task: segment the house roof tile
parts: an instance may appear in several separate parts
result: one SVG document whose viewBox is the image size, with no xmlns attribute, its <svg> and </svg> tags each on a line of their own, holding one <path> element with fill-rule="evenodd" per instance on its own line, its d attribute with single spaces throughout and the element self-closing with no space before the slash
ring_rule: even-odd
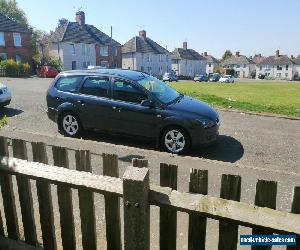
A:
<svg viewBox="0 0 300 250">
<path fill-rule="evenodd" d="M 293 62 L 288 56 L 284 55 L 279 55 L 281 56 L 271 56 L 267 57 L 258 64 L 262 65 L 289 65 L 293 64 Z"/>
<path fill-rule="evenodd" d="M 96 43 L 102 45 L 110 45 L 110 37 L 92 25 L 84 24 L 86 25 L 81 25 L 76 22 L 68 22 L 58 27 L 57 27 L 55 31 L 51 35 L 51 40 L 54 42 L 64 42 L 81 43 L 85 43 L 89 44 Z M 121 46 L 121 44 L 116 41 L 112 39 L 112 42 L 113 46 Z"/>
<path fill-rule="evenodd" d="M 9 18 L 4 15 L 0 14 L 0 31 L 5 32 L 14 32 L 25 33 L 29 33 L 32 32 L 28 29 L 24 27 L 17 22 Z"/>
<path fill-rule="evenodd" d="M 144 53 L 165 54 L 170 54 L 170 52 L 166 49 L 161 46 L 148 37 L 142 38 L 138 36 L 134 37 L 124 44 L 122 48 L 122 53 L 133 53 L 137 52 Z"/>
<path fill-rule="evenodd" d="M 172 53 L 172 58 L 175 59 L 179 59 L 196 60 L 207 60 L 197 52 L 195 50 L 191 49 L 176 48 Z"/>
<path fill-rule="evenodd" d="M 227 66 L 225 65 L 243 64 L 253 64 L 253 61 L 245 56 L 243 55 L 238 55 L 240 56 L 234 55 L 232 55 L 232 56 L 226 59 L 222 62 L 222 66 L 223 65 Z"/>
<path fill-rule="evenodd" d="M 204 54 L 203 56 L 207 61 L 207 63 L 220 63 L 220 61 L 211 55 L 207 55 L 205 56 Z"/>
</svg>

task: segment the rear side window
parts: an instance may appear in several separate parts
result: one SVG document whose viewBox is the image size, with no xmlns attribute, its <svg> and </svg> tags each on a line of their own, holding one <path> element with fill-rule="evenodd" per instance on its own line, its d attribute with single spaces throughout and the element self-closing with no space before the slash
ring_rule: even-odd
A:
<svg viewBox="0 0 300 250">
<path fill-rule="evenodd" d="M 91 77 L 87 79 L 86 80 L 82 87 L 81 93 L 85 94 L 90 95 L 101 97 L 108 97 L 109 93 L 109 87 L 110 83 L 108 78 L 106 77 Z"/>
<path fill-rule="evenodd" d="M 63 77 L 59 78 L 59 79 L 55 85 L 56 89 L 61 90 L 59 91 L 70 92 L 75 92 L 76 90 L 83 78 L 83 76 L 69 76 L 67 77 Z"/>
</svg>

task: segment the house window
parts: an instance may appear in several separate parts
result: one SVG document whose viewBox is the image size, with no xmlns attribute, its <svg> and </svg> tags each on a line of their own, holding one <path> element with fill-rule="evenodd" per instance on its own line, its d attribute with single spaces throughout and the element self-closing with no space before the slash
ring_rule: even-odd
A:
<svg viewBox="0 0 300 250">
<path fill-rule="evenodd" d="M 103 56 L 108 56 L 108 46 L 101 46 L 100 49 L 100 55 Z"/>
<path fill-rule="evenodd" d="M 118 52 L 118 48 L 117 47 L 113 47 L 112 50 L 113 56 L 117 56 Z"/>
<path fill-rule="evenodd" d="M 285 77 L 287 78 L 288 77 L 288 73 L 285 73 Z"/>
<path fill-rule="evenodd" d="M 148 67 L 147 70 L 147 72 L 151 74 L 151 69 L 152 71 L 151 67 Z"/>
<path fill-rule="evenodd" d="M 151 56 L 149 55 L 147 55 L 147 62 L 151 62 Z"/>
<path fill-rule="evenodd" d="M 76 61 L 72 61 L 72 70 L 76 70 Z"/>
<path fill-rule="evenodd" d="M 211 63 L 209 63 L 209 67 L 211 67 Z"/>
<path fill-rule="evenodd" d="M 277 73 L 276 76 L 277 78 L 281 78 L 281 73 Z"/>
<path fill-rule="evenodd" d="M 282 66 L 278 65 L 277 64 L 277 69 L 278 71 L 282 70 Z"/>
<path fill-rule="evenodd" d="M 22 45 L 21 37 L 20 33 L 13 33 L 14 45 L 14 46 L 19 47 L 23 46 Z"/>
<path fill-rule="evenodd" d="M 141 72 L 144 72 L 144 66 L 141 66 Z"/>
<path fill-rule="evenodd" d="M 236 65 L 236 68 L 240 68 L 240 65 Z"/>
<path fill-rule="evenodd" d="M 76 44 L 71 44 L 71 54 L 74 55 L 76 54 L 75 45 Z"/>
<path fill-rule="evenodd" d="M 0 46 L 5 46 L 5 41 L 4 32 L 0 32 Z"/>
<path fill-rule="evenodd" d="M 290 65 L 286 65 L 286 70 L 288 70 L 289 66 Z"/>
<path fill-rule="evenodd" d="M 22 57 L 20 55 L 16 55 L 16 62 L 22 62 Z"/>
<path fill-rule="evenodd" d="M 159 70 L 160 74 L 164 73 L 163 72 L 163 67 L 161 66 L 160 65 Z"/>
<path fill-rule="evenodd" d="M 104 60 L 103 59 L 100 63 L 100 66 L 103 67 L 107 68 L 109 65 L 108 61 Z"/>
<path fill-rule="evenodd" d="M 262 66 L 260 66 L 260 70 L 262 70 Z"/>
<path fill-rule="evenodd" d="M 0 62 L 2 60 L 6 60 L 7 58 L 7 54 L 5 53 L 0 53 Z"/>
<path fill-rule="evenodd" d="M 166 62 L 168 62 L 169 58 L 168 59 L 168 55 L 166 55 Z"/>
<path fill-rule="evenodd" d="M 244 68 L 246 68 L 246 64 L 244 64 Z"/>
<path fill-rule="evenodd" d="M 159 56 L 159 62 L 162 62 L 163 60 L 163 55 L 161 53 Z"/>
</svg>

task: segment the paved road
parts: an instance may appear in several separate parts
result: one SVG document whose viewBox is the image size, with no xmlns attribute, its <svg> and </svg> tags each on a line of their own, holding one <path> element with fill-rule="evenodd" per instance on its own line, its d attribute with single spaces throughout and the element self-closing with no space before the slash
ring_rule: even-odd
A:
<svg viewBox="0 0 300 250">
<path fill-rule="evenodd" d="M 300 121 L 278 118 L 249 115 L 233 112 L 220 112 L 222 122 L 220 132 L 221 133 L 218 144 L 208 148 L 195 150 L 188 156 L 177 156 L 155 151 L 155 145 L 147 144 L 141 141 L 93 133 L 88 133 L 84 136 L 85 140 L 67 139 L 58 134 L 56 125 L 48 120 L 45 113 L 46 108 L 45 101 L 46 90 L 50 83 L 50 79 L 0 79 L 0 81 L 8 85 L 13 94 L 13 100 L 10 106 L 0 112 L 9 116 L 9 128 L 0 131 L 0 135 L 5 135 L 13 137 L 19 137 L 29 140 L 43 141 L 49 144 L 60 145 L 72 148 L 89 149 L 96 154 L 107 153 L 114 153 L 119 155 L 120 172 L 121 176 L 133 157 L 145 158 L 149 160 L 151 182 L 159 183 L 159 163 L 163 162 L 180 165 L 178 176 L 178 187 L 180 191 L 187 191 L 189 171 L 191 167 L 203 169 L 209 169 L 209 194 L 219 196 L 221 173 L 242 175 L 242 189 L 241 200 L 250 203 L 254 202 L 255 184 L 257 179 L 278 180 L 278 192 L 277 207 L 282 210 L 290 211 L 293 187 L 300 184 L 300 171 L 299 167 L 300 157 Z M 182 214 L 179 218 L 178 241 L 178 249 L 185 249 L 187 245 L 186 232 L 186 216 Z M 96 155 L 92 161 L 94 173 L 102 173 L 101 159 Z M 208 234 L 210 244 L 208 249 L 215 249 L 217 233 Z M 103 213 L 98 212 L 100 232 L 104 232 Z M 210 221 L 208 228 L 209 232 L 216 232 L 217 223 Z M 153 228 L 157 229 L 158 216 L 156 211 L 152 220 Z M 157 249 L 157 234 L 153 233 L 152 238 L 154 243 L 152 249 Z M 96 203 L 100 206 L 99 211 L 103 211 L 103 201 L 99 198 Z M 74 156 L 71 156 L 71 167 L 74 168 Z M 78 208 L 76 210 L 74 219 L 78 218 Z M 250 231 L 241 229 L 243 233 L 250 233 Z M 104 242 L 102 233 L 101 242 Z M 77 221 L 75 225 L 81 225 Z"/>
<path fill-rule="evenodd" d="M 250 166 L 255 166 L 288 171 L 299 173 L 300 151 L 300 120 L 292 120 L 252 115 L 248 115 L 232 112 L 224 112 L 220 111 L 221 120 L 220 137 L 218 145 L 204 149 L 195 150 L 190 154 L 195 158 L 199 157 L 226 162 L 237 163 Z M 0 111 L 10 117 L 9 124 L 10 128 L 14 128 L 42 133 L 52 135 L 58 135 L 57 128 L 55 124 L 49 121 L 45 113 L 46 109 L 45 97 L 47 88 L 52 80 L 35 78 L 26 80 L 20 79 L 6 79 L 0 78 L 0 82 L 7 84 L 13 93 L 13 99 L 11 105 L 7 108 Z M 149 145 L 139 141 L 135 141 L 131 139 L 108 136 L 97 134 L 89 134 L 87 137 L 94 140 L 103 141 L 137 147 L 154 149 L 155 145 Z"/>
</svg>

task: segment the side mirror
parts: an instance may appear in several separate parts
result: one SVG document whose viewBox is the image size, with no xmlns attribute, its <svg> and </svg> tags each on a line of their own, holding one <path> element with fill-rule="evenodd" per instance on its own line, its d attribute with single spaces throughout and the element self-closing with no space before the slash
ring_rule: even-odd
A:
<svg viewBox="0 0 300 250">
<path fill-rule="evenodd" d="M 144 99 L 141 103 L 141 107 L 142 106 L 151 108 L 155 106 L 154 105 L 152 101 L 148 99 L 145 100 Z"/>
</svg>

